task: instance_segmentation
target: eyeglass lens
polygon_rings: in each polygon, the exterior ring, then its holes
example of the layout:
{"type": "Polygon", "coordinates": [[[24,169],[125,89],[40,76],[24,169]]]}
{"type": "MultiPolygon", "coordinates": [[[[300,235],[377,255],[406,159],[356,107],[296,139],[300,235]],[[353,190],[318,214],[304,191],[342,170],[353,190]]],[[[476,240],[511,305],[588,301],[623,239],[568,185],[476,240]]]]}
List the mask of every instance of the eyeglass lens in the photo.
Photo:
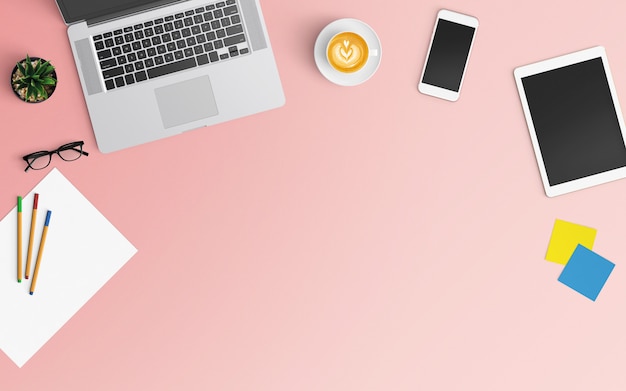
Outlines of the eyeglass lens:
{"type": "Polygon", "coordinates": [[[32,156],[28,158],[27,162],[30,167],[31,168],[37,170],[45,168],[50,164],[51,160],[51,154],[45,153],[47,154],[36,155],[38,156],[32,156]]]}
{"type": "Polygon", "coordinates": [[[63,160],[68,161],[72,161],[77,159],[81,157],[82,153],[82,145],[71,144],[67,144],[67,145],[60,147],[57,153],[63,160]]]}

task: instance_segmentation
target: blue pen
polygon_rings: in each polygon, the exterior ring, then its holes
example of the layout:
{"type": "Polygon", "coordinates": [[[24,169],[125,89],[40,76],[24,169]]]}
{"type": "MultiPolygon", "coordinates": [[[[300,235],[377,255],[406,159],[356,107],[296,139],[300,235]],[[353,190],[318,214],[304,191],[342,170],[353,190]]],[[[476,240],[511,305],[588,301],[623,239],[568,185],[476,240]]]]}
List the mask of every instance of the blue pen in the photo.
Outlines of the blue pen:
{"type": "Polygon", "coordinates": [[[38,273],[40,265],[46,239],[51,216],[51,212],[52,211],[48,210],[46,216],[45,222],[42,234],[41,240],[37,257],[35,267],[33,278],[31,284],[30,291],[30,295],[33,295],[37,281],[38,273]]]}

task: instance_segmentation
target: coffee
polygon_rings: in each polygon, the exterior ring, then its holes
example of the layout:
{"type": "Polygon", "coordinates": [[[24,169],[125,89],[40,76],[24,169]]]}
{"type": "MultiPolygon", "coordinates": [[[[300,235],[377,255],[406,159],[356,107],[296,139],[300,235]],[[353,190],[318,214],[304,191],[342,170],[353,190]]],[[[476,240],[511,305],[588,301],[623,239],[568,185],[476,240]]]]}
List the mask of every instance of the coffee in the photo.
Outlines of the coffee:
{"type": "Polygon", "coordinates": [[[341,72],[348,73],[352,73],[361,69],[367,62],[369,55],[369,50],[366,41],[358,34],[351,32],[341,32],[333,37],[330,41],[327,48],[327,57],[330,64],[333,68],[341,72]]]}

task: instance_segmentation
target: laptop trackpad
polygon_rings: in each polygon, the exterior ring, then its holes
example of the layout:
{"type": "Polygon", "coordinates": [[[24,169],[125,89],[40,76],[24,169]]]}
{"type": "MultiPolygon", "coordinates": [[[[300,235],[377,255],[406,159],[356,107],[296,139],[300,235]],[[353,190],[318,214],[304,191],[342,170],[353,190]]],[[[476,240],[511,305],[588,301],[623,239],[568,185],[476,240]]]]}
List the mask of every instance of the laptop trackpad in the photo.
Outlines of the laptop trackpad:
{"type": "Polygon", "coordinates": [[[217,108],[210,81],[208,76],[203,76],[163,87],[155,89],[155,93],[162,121],[165,128],[169,128],[216,115],[218,114],[217,108]]]}

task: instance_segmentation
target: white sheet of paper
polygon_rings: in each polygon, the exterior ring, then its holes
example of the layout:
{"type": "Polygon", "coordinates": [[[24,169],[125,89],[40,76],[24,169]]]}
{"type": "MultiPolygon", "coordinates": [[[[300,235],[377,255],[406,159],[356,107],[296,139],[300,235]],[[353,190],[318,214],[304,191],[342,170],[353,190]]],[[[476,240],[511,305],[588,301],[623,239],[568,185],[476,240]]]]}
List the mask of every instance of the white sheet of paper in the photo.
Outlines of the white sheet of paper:
{"type": "Polygon", "coordinates": [[[23,200],[22,208],[23,240],[23,268],[25,268],[31,221],[34,192],[39,194],[37,218],[30,279],[17,283],[17,206],[0,223],[0,315],[0,349],[21,368],[135,253],[136,248],[63,176],[55,167],[23,200]],[[33,273],[47,210],[52,211],[34,295],[29,294],[33,273]]]}

